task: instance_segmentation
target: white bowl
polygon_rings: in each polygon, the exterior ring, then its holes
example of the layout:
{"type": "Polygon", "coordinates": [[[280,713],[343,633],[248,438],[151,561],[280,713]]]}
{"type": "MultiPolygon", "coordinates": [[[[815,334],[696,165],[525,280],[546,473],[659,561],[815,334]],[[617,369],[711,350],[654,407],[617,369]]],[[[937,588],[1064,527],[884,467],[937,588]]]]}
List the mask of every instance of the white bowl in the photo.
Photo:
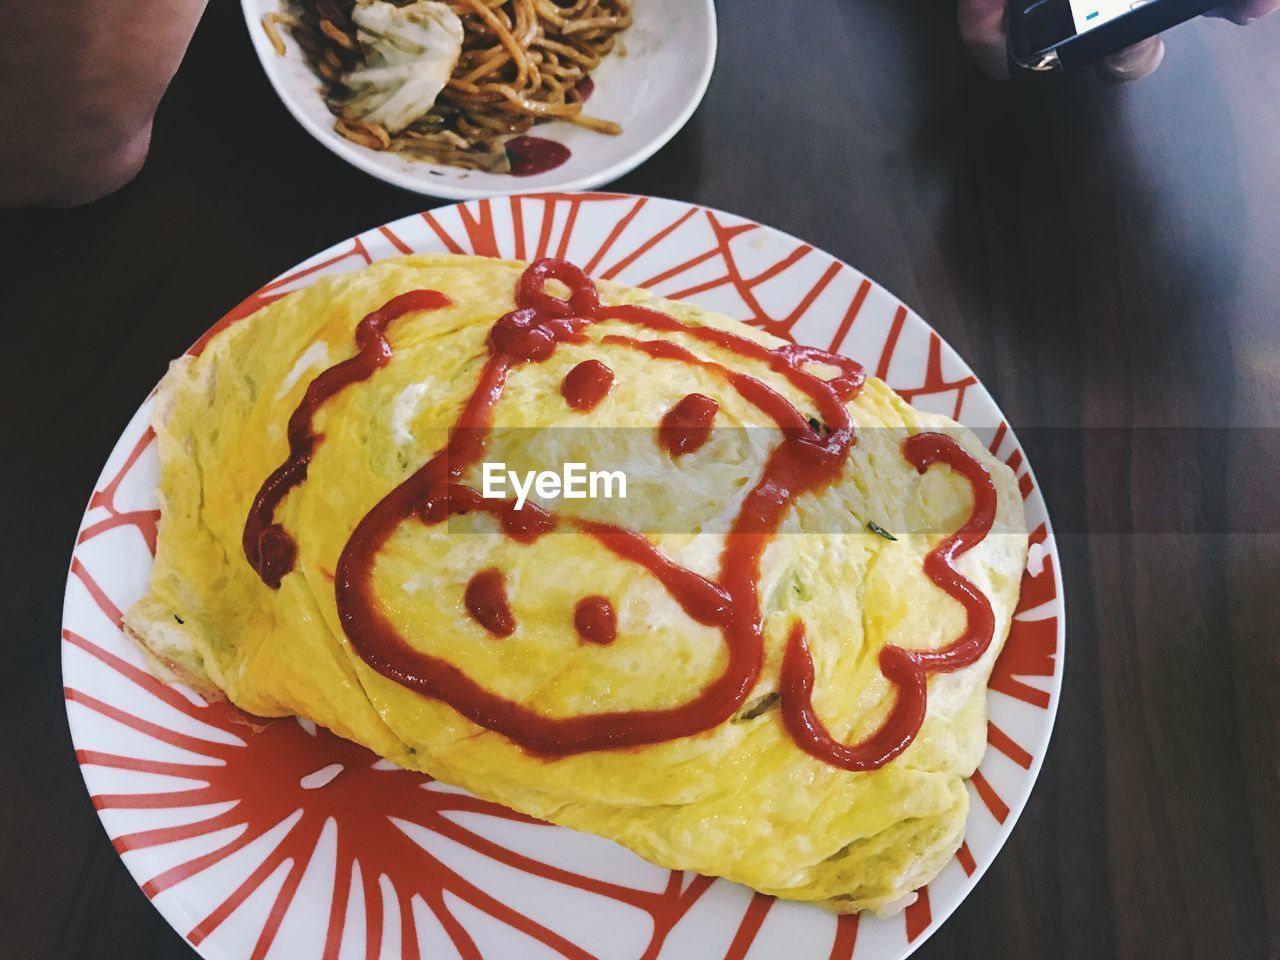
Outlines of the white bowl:
{"type": "Polygon", "coordinates": [[[716,24],[713,0],[635,0],[633,25],[619,36],[620,44],[591,75],[596,86],[588,108],[593,115],[620,123],[624,131],[618,136],[603,135],[563,122],[540,123],[533,133],[568,145],[572,155],[563,165],[544,173],[522,177],[465,170],[360,147],[333,131],[334,118],[324,103],[322,83],[307,64],[299,46],[281,29],[288,52],[280,57],[272,47],[260,22],[265,14],[283,9],[284,0],[242,0],[242,7],[255,50],[274,89],[290,113],[315,139],[356,167],[391,184],[429,196],[468,199],[530,191],[584,190],[600,186],[628,173],[668,142],[688,120],[705,93],[713,68],[716,49],[716,24]]]}

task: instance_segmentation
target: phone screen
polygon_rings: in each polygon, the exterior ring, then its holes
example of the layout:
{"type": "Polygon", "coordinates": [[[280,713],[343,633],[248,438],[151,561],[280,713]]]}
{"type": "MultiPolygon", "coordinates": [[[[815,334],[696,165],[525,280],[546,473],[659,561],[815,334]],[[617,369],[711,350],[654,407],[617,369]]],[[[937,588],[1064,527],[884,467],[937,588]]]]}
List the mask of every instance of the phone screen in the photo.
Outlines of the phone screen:
{"type": "Polygon", "coordinates": [[[1143,5],[1141,1],[1127,0],[1069,0],[1076,32],[1081,34],[1111,21],[1137,7],[1143,5]]]}

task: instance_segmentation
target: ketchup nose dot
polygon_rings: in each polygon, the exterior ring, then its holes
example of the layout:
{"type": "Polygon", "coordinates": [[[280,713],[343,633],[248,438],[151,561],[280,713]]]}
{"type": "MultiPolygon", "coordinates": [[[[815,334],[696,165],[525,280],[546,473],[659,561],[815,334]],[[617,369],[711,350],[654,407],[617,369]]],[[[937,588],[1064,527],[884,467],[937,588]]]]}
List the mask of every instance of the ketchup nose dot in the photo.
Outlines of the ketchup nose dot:
{"type": "Polygon", "coordinates": [[[595,644],[606,645],[612,643],[617,637],[617,621],[616,614],[608,599],[600,596],[593,596],[582,599],[576,606],[574,620],[575,628],[582,640],[595,644]]]}

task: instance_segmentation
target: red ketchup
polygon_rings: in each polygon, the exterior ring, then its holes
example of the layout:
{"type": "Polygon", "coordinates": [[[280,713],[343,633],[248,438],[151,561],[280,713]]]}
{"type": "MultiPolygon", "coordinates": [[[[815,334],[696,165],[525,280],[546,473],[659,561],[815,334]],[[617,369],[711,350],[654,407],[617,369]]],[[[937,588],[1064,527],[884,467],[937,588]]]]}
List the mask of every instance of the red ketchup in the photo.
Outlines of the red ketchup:
{"type": "MultiPolygon", "coordinates": [[[[740,709],[761,678],[764,639],[759,586],[761,556],[797,497],[836,483],[856,437],[845,403],[862,387],[863,370],[849,359],[793,344],[772,348],[724,330],[686,325],[665,313],[639,305],[603,306],[590,279],[568,262],[546,258],[531,265],[516,284],[516,309],[497,319],[489,337],[489,355],[443,449],[380,500],[358,523],[341,553],[335,573],[335,597],[342,627],[357,654],[376,671],[425,697],[441,700],[478,725],[501,734],[533,754],[549,757],[646,745],[695,735],[724,723],[740,709]],[[527,544],[563,523],[652,575],[691,620],[720,630],[726,653],[722,672],[689,700],[673,708],[552,716],[483,688],[451,663],[416,649],[386,617],[372,586],[374,563],[387,540],[404,523],[438,524],[467,511],[486,511],[498,519],[504,536],[527,544]],[[597,341],[645,353],[654,359],[707,371],[776,424],[783,437],[739,507],[712,579],[677,564],[641,533],[607,524],[556,516],[532,505],[483,498],[461,478],[483,458],[494,413],[511,370],[550,358],[560,342],[587,343],[589,326],[603,320],[635,331],[637,336],[609,333],[597,341]],[[687,347],[651,335],[675,332],[764,366],[806,398],[805,412],[764,381],[699,356],[687,347]],[[570,291],[566,300],[547,293],[546,282],[555,279],[570,291]],[[828,380],[809,371],[816,364],[838,371],[828,380]]],[[[991,643],[995,624],[989,601],[955,568],[955,560],[986,537],[995,516],[995,493],[988,474],[953,439],[926,432],[905,439],[902,454],[920,472],[942,465],[969,480],[975,501],[967,523],[925,557],[925,574],[967,611],[967,630],[946,647],[932,652],[887,645],[878,659],[885,678],[896,688],[894,704],[880,729],[860,743],[842,744],[830,736],[811,706],[815,669],[801,621],[794,625],[781,664],[781,713],[787,731],[801,748],[835,766],[857,771],[882,767],[913,741],[925,715],[928,673],[959,669],[977,660],[991,643]]],[[[387,362],[392,350],[382,334],[387,321],[409,309],[428,309],[449,302],[441,294],[419,291],[397,298],[362,322],[356,336],[358,354],[317,376],[290,421],[290,458],[263,485],[245,528],[244,553],[264,581],[274,586],[293,564],[292,538],[273,520],[273,509],[288,489],[305,479],[305,464],[322,438],[310,430],[311,417],[323,400],[387,362]]],[[[719,404],[711,398],[691,393],[664,416],[658,441],[675,456],[698,448],[709,433],[719,404]]],[[[464,596],[469,613],[496,636],[509,636],[515,627],[501,575],[494,569],[473,576],[464,596]]],[[[586,643],[609,643],[616,635],[616,616],[607,599],[594,596],[581,599],[574,611],[574,627],[586,643]]],[[[588,361],[573,369],[562,386],[567,403],[588,395],[605,376],[588,361]]]]}
{"type": "Polygon", "coordinates": [[[568,160],[571,154],[569,148],[558,142],[535,136],[521,135],[508,140],[504,146],[509,161],[511,176],[532,176],[552,170],[560,166],[568,160]]]}
{"type": "Polygon", "coordinates": [[[289,453],[285,461],[265,481],[254,499],[243,532],[242,547],[250,564],[269,587],[279,588],[282,577],[293,569],[296,557],[296,541],[274,519],[275,510],[288,492],[304,480],[319,437],[311,424],[319,407],[349,385],[367,379],[390,360],[393,351],[385,333],[391,322],[409,313],[439,309],[451,304],[450,299],[437,291],[415,290],[399,295],[360,321],[355,332],[357,354],[326,370],[309,384],[302,400],[289,419],[287,430],[289,453]]]}
{"type": "Polygon", "coordinates": [[[561,392],[567,403],[573,409],[584,412],[594,409],[603,399],[611,389],[614,379],[614,372],[600,360],[590,359],[577,364],[565,377],[561,385],[561,392]]]}
{"type": "Polygon", "coordinates": [[[659,444],[674,458],[695,451],[704,445],[710,437],[714,421],[719,405],[715,400],[695,392],[686,396],[664,415],[659,426],[659,444]]]}
{"type": "Polygon", "coordinates": [[[505,581],[501,571],[491,568],[475,574],[467,584],[464,594],[464,604],[474,620],[496,637],[509,637],[515,631],[515,620],[510,608],[505,589],[505,581]]]}
{"type": "Polygon", "coordinates": [[[895,703],[879,729],[863,742],[850,746],[835,741],[814,713],[812,702],[814,667],[801,622],[793,626],[783,660],[781,682],[783,723],[801,748],[832,765],[855,771],[879,768],[907,749],[923,724],[927,702],[927,674],[954,671],[974,663],[989,647],[994,635],[994,615],[988,599],[954,567],[957,558],[987,537],[995,518],[996,493],[988,472],[951,437],[936,433],[922,433],[908,437],[901,446],[904,457],[922,474],[935,464],[945,464],[970,482],[974,501],[969,518],[961,528],[927,555],[923,567],[928,578],[965,607],[967,622],[964,632],[947,646],[938,650],[911,650],[890,644],[881,649],[878,662],[884,676],[897,688],[895,703]]]}
{"type": "Polygon", "coordinates": [[[617,628],[615,611],[607,598],[599,596],[592,596],[581,599],[575,607],[574,620],[575,629],[582,640],[595,644],[606,645],[612,643],[616,638],[617,628]]]}

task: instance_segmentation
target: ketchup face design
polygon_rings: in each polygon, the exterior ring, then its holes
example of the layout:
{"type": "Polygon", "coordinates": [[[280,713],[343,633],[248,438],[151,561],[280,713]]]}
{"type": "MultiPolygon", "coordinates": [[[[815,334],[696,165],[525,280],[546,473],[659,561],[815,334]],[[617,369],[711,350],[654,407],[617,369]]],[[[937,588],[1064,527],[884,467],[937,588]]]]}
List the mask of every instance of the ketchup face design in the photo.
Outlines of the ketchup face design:
{"type": "MultiPolygon", "coordinates": [[[[568,261],[547,258],[530,265],[517,283],[514,308],[491,327],[485,363],[444,448],[380,500],[356,525],[336,564],[335,598],[343,630],[358,655],[376,671],[423,696],[442,701],[480,726],[499,733],[529,752],[549,757],[647,745],[695,735],[724,723],[740,710],[760,678],[763,662],[763,629],[759,592],[761,556],[797,497],[835,483],[857,438],[845,405],[864,384],[863,369],[847,358],[790,343],[774,348],[717,328],[689,326],[662,312],[638,305],[602,306],[593,282],[568,261]],[[668,709],[607,712],[554,718],[483,689],[453,664],[413,648],[383,613],[374,594],[372,572],[377,554],[398,526],[405,523],[437,524],[467,510],[491,512],[508,538],[527,544],[562,524],[593,538],[621,559],[644,567],[692,620],[719,629],[727,653],[724,670],[689,701],[668,709]],[[512,370],[551,358],[560,342],[589,343],[585,330],[605,319],[631,331],[602,337],[599,341],[708,371],[776,424],[781,434],[756,483],[741,500],[712,580],[678,565],[638,532],[606,523],[557,517],[529,503],[520,511],[508,502],[484,498],[461,477],[482,459],[496,407],[512,370]],[[808,399],[817,412],[817,426],[769,384],[653,335],[676,332],[767,367],[808,399]],[[804,369],[811,362],[837,370],[829,380],[804,369]],[[564,300],[546,291],[554,279],[570,291],[564,300]]],[[[812,709],[814,667],[801,621],[793,625],[780,677],[782,723],[800,748],[834,766],[863,771],[882,767],[910,745],[925,718],[928,673],[959,669],[977,660],[993,641],[994,617],[988,599],[955,569],[955,560],[985,538],[994,520],[997,494],[986,471],[949,436],[922,432],[904,440],[901,453],[920,472],[943,465],[969,480],[975,500],[967,523],[925,557],[924,570],[933,583],[963,605],[968,619],[964,634],[942,649],[926,651],[887,646],[880,653],[880,668],[897,693],[882,727],[858,744],[834,741],[812,709]]],[[[392,358],[386,327],[405,314],[448,307],[449,298],[433,290],[403,293],[361,321],[356,330],[357,353],[314,379],[289,421],[289,456],[261,487],[244,526],[244,556],[268,586],[277,588],[296,562],[296,543],[273,516],[287,492],[305,480],[307,464],[321,439],[311,427],[318,406],[348,385],[368,378],[392,358]]],[[[656,429],[655,441],[674,458],[693,452],[706,442],[720,404],[703,394],[690,394],[675,402],[656,429]]],[[[518,630],[500,570],[477,571],[465,588],[466,611],[498,641],[518,630]]],[[[584,644],[608,645],[617,637],[618,621],[610,598],[590,595],[565,614],[584,644]]],[[[584,361],[566,376],[561,390],[570,409],[588,411],[610,391],[614,373],[600,361],[584,361]]]]}

